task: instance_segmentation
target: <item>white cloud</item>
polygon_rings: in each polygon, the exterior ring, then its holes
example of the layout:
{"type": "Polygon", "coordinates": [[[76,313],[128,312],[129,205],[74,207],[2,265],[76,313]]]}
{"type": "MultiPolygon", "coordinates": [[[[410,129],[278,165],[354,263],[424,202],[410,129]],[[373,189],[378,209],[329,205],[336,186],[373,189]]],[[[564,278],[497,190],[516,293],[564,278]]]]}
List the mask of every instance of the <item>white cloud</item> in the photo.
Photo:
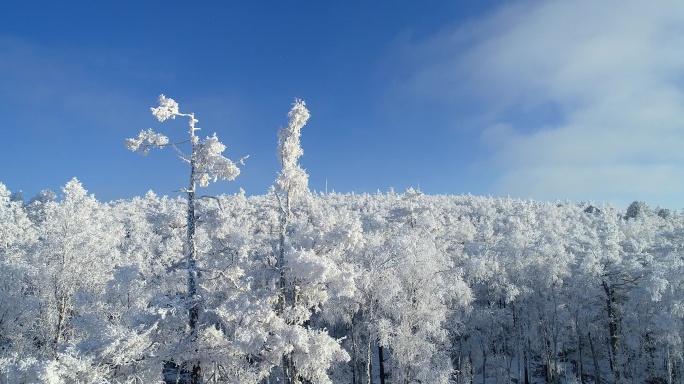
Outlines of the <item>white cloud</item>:
{"type": "Polygon", "coordinates": [[[474,98],[485,106],[489,128],[484,129],[481,140],[494,150],[483,161],[500,172],[500,177],[495,183],[495,194],[546,199],[589,199],[612,202],[622,206],[636,199],[675,208],[684,208],[684,151],[684,3],[678,0],[653,2],[625,1],[522,1],[497,10],[483,19],[445,31],[429,40],[409,44],[408,53],[418,63],[417,68],[404,85],[407,91],[446,106],[474,98]],[[555,116],[540,121],[534,117],[549,109],[553,108],[555,116]]]}

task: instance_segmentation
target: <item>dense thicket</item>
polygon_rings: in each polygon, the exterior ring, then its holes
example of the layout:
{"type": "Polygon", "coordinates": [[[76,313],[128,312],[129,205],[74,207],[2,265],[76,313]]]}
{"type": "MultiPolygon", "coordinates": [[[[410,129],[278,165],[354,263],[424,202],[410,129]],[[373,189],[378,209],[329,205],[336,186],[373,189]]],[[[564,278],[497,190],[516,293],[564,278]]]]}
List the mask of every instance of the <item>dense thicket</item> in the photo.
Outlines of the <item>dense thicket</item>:
{"type": "Polygon", "coordinates": [[[303,194],[290,208],[283,243],[282,196],[276,189],[262,196],[231,195],[197,199],[197,262],[202,274],[200,291],[203,301],[199,350],[187,348],[186,273],[183,248],[186,234],[186,200],[148,194],[144,197],[107,203],[98,202],[74,178],[59,195],[46,191],[25,203],[0,184],[0,383],[45,382],[159,382],[165,362],[188,358],[201,360],[205,382],[267,382],[284,362],[295,365],[300,379],[321,383],[468,383],[473,382],[632,383],[681,382],[684,378],[682,337],[684,333],[683,216],[677,212],[651,209],[641,202],[622,212],[612,207],[467,196],[428,196],[414,190],[373,194],[303,194]],[[282,284],[288,289],[287,306],[279,305],[282,284]]]}

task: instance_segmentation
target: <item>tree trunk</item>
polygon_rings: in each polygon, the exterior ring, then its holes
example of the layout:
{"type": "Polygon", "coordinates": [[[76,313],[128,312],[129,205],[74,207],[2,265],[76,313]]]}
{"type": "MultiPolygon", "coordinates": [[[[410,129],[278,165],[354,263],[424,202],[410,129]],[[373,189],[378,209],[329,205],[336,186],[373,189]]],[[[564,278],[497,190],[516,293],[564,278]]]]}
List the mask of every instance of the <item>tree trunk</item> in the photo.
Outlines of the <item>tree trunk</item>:
{"type": "Polygon", "coordinates": [[[372,384],[372,366],[371,345],[371,340],[369,337],[367,345],[367,353],[366,372],[367,384],[372,384]]]}
{"type": "Polygon", "coordinates": [[[590,332],[589,331],[588,336],[588,337],[590,345],[590,349],[592,354],[594,365],[596,384],[601,384],[600,368],[598,362],[598,360],[594,346],[593,340],[590,332]]]}
{"type": "Polygon", "coordinates": [[[644,346],[645,353],[647,361],[647,379],[649,382],[654,381],[655,371],[654,353],[655,349],[653,346],[652,341],[650,336],[650,332],[646,331],[644,337],[645,341],[644,346]]]}
{"type": "Polygon", "coordinates": [[[56,351],[62,339],[62,334],[63,336],[65,326],[66,318],[66,298],[63,296],[58,299],[58,318],[55,337],[54,342],[54,351],[56,351]]]}
{"type": "Polygon", "coordinates": [[[578,359],[578,364],[577,371],[579,382],[580,384],[584,384],[583,377],[583,362],[582,343],[581,336],[579,328],[579,322],[577,322],[577,337],[578,359]]]}
{"type": "MultiPolygon", "coordinates": [[[[526,345],[527,347],[525,353],[525,374],[524,372],[525,378],[525,384],[530,384],[531,382],[530,374],[531,370],[531,342],[529,338],[530,337],[526,337],[526,341],[527,341],[526,345]]],[[[528,326],[529,328],[529,323],[528,326]]]]}
{"type": "Polygon", "coordinates": [[[667,371],[667,382],[668,384],[672,384],[673,374],[671,355],[670,354],[669,347],[670,346],[666,347],[667,371]]]}
{"type": "Polygon", "coordinates": [[[358,358],[357,360],[358,353],[357,340],[354,328],[355,319],[355,315],[352,315],[351,319],[351,323],[349,326],[351,335],[352,351],[352,384],[359,384],[357,380],[358,358]]]}
{"type": "Polygon", "coordinates": [[[606,296],[606,301],[609,324],[609,339],[610,349],[609,360],[611,370],[614,374],[616,378],[619,382],[620,376],[619,368],[616,360],[619,346],[618,343],[619,340],[618,331],[617,317],[615,313],[614,300],[615,302],[614,291],[605,281],[602,283],[606,296]]]}
{"type": "MultiPolygon", "coordinates": [[[[196,355],[199,355],[198,335],[199,319],[201,308],[201,299],[198,295],[197,290],[199,283],[200,274],[197,268],[196,261],[197,256],[196,237],[195,196],[195,174],[196,170],[195,161],[195,150],[196,146],[195,140],[193,140],[193,151],[191,160],[190,187],[187,192],[188,196],[187,219],[187,260],[186,260],[188,275],[186,304],[188,308],[188,322],[190,330],[190,341],[196,355]]],[[[196,360],[186,364],[191,367],[191,384],[202,384],[202,376],[200,362],[196,360]]]]}
{"type": "Polygon", "coordinates": [[[482,363],[482,383],[485,384],[486,384],[486,380],[487,374],[486,376],[487,357],[486,348],[484,345],[482,351],[483,356],[482,363]]]}
{"type": "Polygon", "coordinates": [[[384,348],[380,345],[378,345],[378,349],[379,369],[379,374],[380,384],[385,384],[385,376],[384,355],[384,348]]]}
{"type": "Polygon", "coordinates": [[[530,384],[529,369],[529,359],[527,349],[524,354],[524,383],[526,384],[530,384]]]}
{"type": "MultiPolygon", "coordinates": [[[[278,314],[282,315],[287,307],[294,304],[292,295],[287,286],[285,266],[285,249],[287,232],[291,213],[289,199],[286,192],[283,203],[282,199],[279,199],[281,211],[278,258],[279,278],[279,291],[278,314]]],[[[285,384],[290,384],[295,382],[297,377],[296,367],[291,357],[288,353],[282,357],[282,361],[283,375],[285,384]]]]}

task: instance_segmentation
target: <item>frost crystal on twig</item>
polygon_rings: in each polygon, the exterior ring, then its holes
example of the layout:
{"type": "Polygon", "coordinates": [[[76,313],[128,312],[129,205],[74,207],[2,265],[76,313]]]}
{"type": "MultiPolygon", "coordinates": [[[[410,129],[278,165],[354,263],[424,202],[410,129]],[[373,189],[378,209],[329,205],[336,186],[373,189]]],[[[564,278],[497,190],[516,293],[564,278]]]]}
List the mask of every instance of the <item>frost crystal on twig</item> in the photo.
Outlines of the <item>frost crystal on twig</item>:
{"type": "Polygon", "coordinates": [[[137,138],[130,138],[125,140],[125,145],[129,150],[133,151],[137,151],[144,155],[148,155],[150,147],[158,147],[160,148],[169,144],[169,140],[167,136],[154,132],[150,127],[148,130],[140,132],[137,138]]]}
{"type": "Polygon", "coordinates": [[[162,94],[159,97],[159,107],[155,108],[150,108],[153,114],[161,123],[169,118],[175,119],[175,115],[180,115],[179,110],[179,106],[177,102],[173,99],[164,97],[166,96],[162,94]]]}

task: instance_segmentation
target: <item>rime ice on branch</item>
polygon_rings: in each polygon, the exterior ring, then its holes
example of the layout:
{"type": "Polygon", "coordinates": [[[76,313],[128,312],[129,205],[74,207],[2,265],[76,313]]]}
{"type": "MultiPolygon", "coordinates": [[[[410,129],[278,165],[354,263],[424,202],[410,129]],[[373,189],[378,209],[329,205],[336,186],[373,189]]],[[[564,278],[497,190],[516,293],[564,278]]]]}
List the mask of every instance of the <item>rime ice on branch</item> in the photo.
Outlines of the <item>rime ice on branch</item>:
{"type": "MultiPolygon", "coordinates": [[[[210,180],[216,182],[219,178],[231,181],[239,175],[240,171],[236,163],[241,164],[246,157],[234,162],[222,155],[227,146],[218,141],[215,133],[202,141],[194,132],[201,129],[194,125],[198,122],[193,113],[186,114],[179,112],[179,107],[176,101],[162,94],[159,98],[159,107],[150,109],[154,115],[161,123],[170,118],[174,119],[178,116],[189,117],[189,140],[169,144],[169,138],[149,128],[140,132],[137,138],[130,138],[125,141],[126,147],[132,151],[137,151],[144,155],[148,155],[150,148],[156,147],[161,148],[171,145],[178,151],[181,160],[190,164],[195,172],[191,183],[198,183],[202,187],[208,186],[210,180]],[[189,156],[182,153],[176,146],[188,142],[192,143],[192,154],[189,156]]],[[[190,186],[193,191],[195,186],[190,186]]]]}
{"type": "MultiPolygon", "coordinates": [[[[181,160],[190,164],[190,181],[188,189],[184,190],[188,197],[187,224],[187,253],[186,258],[188,277],[186,304],[188,312],[188,322],[190,330],[189,340],[192,344],[191,349],[197,350],[200,316],[202,312],[202,294],[198,292],[199,286],[200,272],[196,265],[197,251],[195,235],[196,224],[195,209],[195,193],[197,183],[202,187],[208,186],[210,181],[216,182],[219,178],[227,180],[233,180],[239,175],[240,170],[235,163],[222,155],[227,146],[218,141],[216,134],[203,140],[199,139],[195,132],[201,128],[194,126],[198,122],[193,113],[180,113],[178,103],[162,94],[159,98],[159,106],[151,109],[154,116],[161,122],[181,116],[189,118],[189,139],[178,143],[169,144],[169,139],[164,135],[154,132],[151,128],[145,131],[141,131],[137,138],[127,139],[125,145],[129,150],[138,151],[144,155],[148,153],[151,147],[164,147],[170,145],[178,152],[181,160]],[[192,150],[189,156],[180,151],[176,145],[190,142],[192,150]]],[[[200,383],[202,375],[199,361],[185,361],[185,370],[192,366],[191,377],[192,383],[200,383]]],[[[237,162],[242,164],[243,158],[237,162]]]]}
{"type": "Polygon", "coordinates": [[[292,109],[288,114],[289,120],[289,126],[279,129],[279,141],[277,151],[282,169],[276,181],[279,190],[290,199],[295,198],[308,190],[308,175],[299,165],[298,160],[303,154],[303,150],[300,143],[301,129],[308,121],[310,114],[303,100],[296,99],[292,109]]]}

